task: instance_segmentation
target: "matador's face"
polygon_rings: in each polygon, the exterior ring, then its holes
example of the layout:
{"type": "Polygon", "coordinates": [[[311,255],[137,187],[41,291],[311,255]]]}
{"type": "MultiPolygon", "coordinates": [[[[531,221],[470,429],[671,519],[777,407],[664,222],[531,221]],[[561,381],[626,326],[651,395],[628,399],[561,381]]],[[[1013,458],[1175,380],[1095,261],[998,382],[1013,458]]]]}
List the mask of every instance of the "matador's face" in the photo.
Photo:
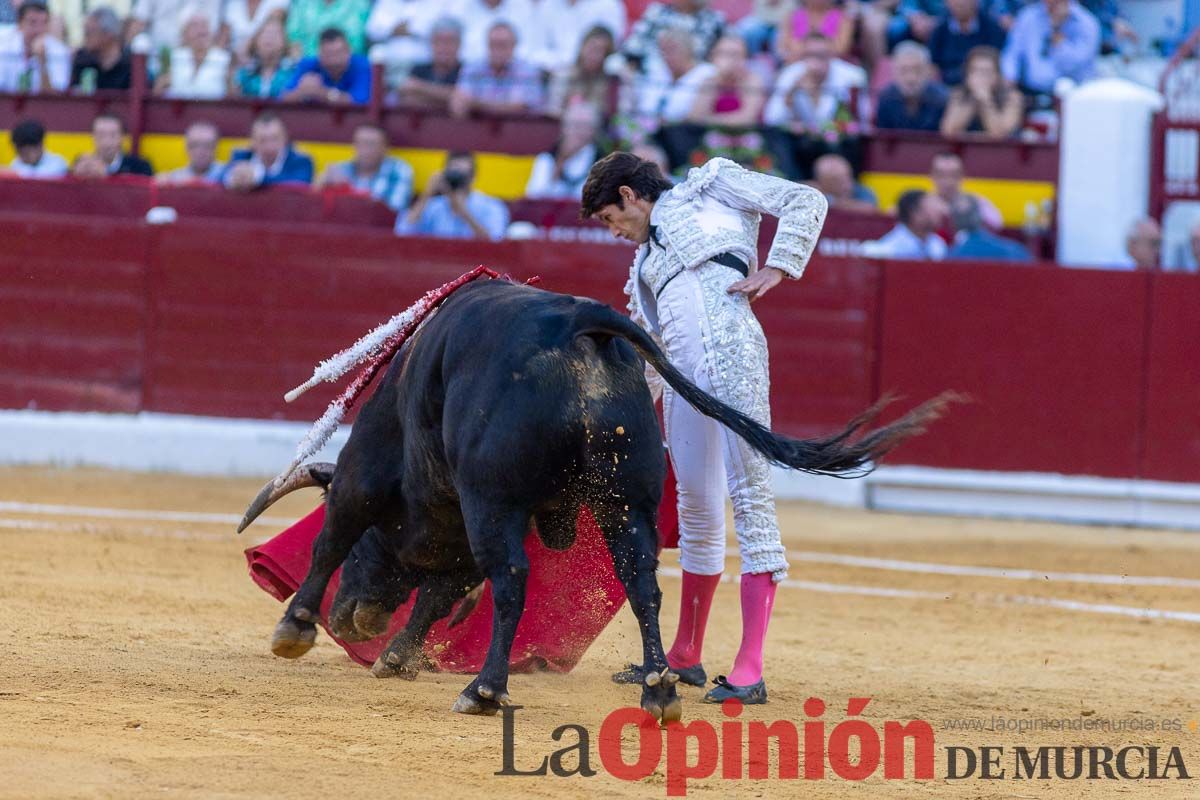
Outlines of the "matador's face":
{"type": "Polygon", "coordinates": [[[619,191],[623,202],[619,204],[614,203],[602,207],[592,216],[606,225],[614,236],[639,244],[649,241],[650,214],[654,203],[640,197],[626,186],[622,186],[619,191]]]}

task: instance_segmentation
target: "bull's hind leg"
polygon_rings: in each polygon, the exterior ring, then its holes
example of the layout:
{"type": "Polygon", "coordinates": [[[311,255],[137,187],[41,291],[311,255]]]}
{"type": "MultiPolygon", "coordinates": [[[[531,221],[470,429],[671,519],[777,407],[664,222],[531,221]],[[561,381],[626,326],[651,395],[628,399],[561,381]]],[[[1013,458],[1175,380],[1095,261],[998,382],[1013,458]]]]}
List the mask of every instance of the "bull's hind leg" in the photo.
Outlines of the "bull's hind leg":
{"type": "Polygon", "coordinates": [[[417,598],[405,627],[395,635],[372,667],[372,673],[377,677],[399,677],[409,680],[414,680],[425,661],[422,649],[429,631],[433,624],[447,615],[457,601],[466,595],[480,580],[480,576],[473,571],[451,574],[427,574],[419,589],[417,598]]]}
{"type": "Polygon", "coordinates": [[[625,506],[593,507],[593,513],[604,535],[617,575],[624,587],[641,631],[646,678],[642,688],[641,707],[661,722],[680,720],[682,713],[682,706],[675,687],[679,675],[669,670],[662,642],[658,619],[662,596],[656,578],[658,541],[656,510],[652,505],[646,508],[625,506]]]}
{"type": "Polygon", "coordinates": [[[423,573],[404,566],[385,543],[381,529],[372,526],[353,547],[343,565],[339,589],[330,610],[329,626],[332,633],[343,641],[354,642],[366,641],[382,635],[386,631],[392,615],[399,606],[404,603],[423,580],[423,573]]]}
{"type": "Polygon", "coordinates": [[[322,529],[314,541],[310,566],[305,578],[276,627],[271,642],[271,649],[276,655],[288,658],[296,658],[307,652],[314,645],[320,608],[329,580],[372,522],[361,510],[367,504],[352,502],[339,502],[337,493],[331,492],[322,529]]]}
{"type": "Polygon", "coordinates": [[[523,612],[529,564],[524,548],[524,537],[528,531],[531,518],[529,511],[498,506],[477,498],[469,498],[464,494],[462,504],[471,550],[480,572],[491,581],[494,602],[492,636],[485,662],[478,676],[462,691],[452,710],[459,713],[495,715],[501,706],[510,703],[507,687],[511,649],[517,626],[523,612]]]}

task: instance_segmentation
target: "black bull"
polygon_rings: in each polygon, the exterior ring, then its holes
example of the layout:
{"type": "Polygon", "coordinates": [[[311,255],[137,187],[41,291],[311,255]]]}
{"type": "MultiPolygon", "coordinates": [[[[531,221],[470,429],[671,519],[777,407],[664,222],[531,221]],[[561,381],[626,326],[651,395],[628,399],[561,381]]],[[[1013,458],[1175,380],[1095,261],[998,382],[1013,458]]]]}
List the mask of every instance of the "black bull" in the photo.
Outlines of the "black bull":
{"type": "Polygon", "coordinates": [[[240,531],[280,496],[303,485],[327,487],[325,524],[314,543],[310,570],[273,634],[272,649],[278,656],[299,657],[313,645],[321,602],[332,574],[344,563],[343,577],[328,620],[333,633],[348,641],[362,641],[383,634],[392,613],[415,590],[419,592],[406,627],[393,638],[373,668],[374,675],[414,678],[423,662],[422,646],[430,627],[485,578],[491,581],[494,600],[492,637],[484,665],[453,705],[458,712],[493,714],[506,702],[510,648],[523,608],[528,563],[522,543],[532,521],[548,548],[570,547],[580,506],[586,503],[598,523],[641,630],[647,674],[640,705],[660,720],[678,719],[682,710],[660,640],[656,518],[666,470],[659,425],[643,372],[644,357],[682,398],[738,434],[775,464],[818,474],[860,473],[902,439],[924,429],[950,398],[938,397],[891,424],[852,440],[882,409],[882,400],[833,437],[799,441],[779,436],[699,389],[676,370],[645,331],[604,304],[496,280],[474,282],[454,293],[393,361],[372,397],[363,406],[335,466],[307,464],[276,490],[269,483],[247,512],[240,531]]]}

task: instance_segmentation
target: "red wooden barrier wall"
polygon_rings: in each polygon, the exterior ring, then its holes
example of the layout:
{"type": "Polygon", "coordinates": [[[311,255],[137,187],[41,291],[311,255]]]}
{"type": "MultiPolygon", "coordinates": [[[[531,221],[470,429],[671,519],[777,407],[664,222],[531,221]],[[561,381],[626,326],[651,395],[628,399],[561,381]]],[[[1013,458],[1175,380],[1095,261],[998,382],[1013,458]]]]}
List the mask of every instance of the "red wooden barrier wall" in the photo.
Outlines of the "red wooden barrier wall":
{"type": "MultiPolygon", "coordinates": [[[[189,221],[159,227],[110,219],[9,215],[0,221],[0,406],[314,419],[335,390],[314,391],[290,407],[280,395],[307,377],[313,365],[433,287],[481,262],[519,277],[541,274],[545,288],[590,296],[619,305],[632,250],[615,246],[524,241],[493,244],[395,238],[388,233],[332,226],[321,229],[232,221],[189,221]]],[[[905,407],[949,387],[972,393],[978,402],[957,408],[932,433],[899,449],[894,462],[993,470],[1028,470],[1200,482],[1200,377],[1195,368],[1196,341],[1200,341],[1200,278],[981,264],[886,263],[816,257],[801,283],[783,285],[757,307],[772,346],[773,405],[776,429],[800,436],[828,432],[888,388],[906,393],[905,407]]]]}

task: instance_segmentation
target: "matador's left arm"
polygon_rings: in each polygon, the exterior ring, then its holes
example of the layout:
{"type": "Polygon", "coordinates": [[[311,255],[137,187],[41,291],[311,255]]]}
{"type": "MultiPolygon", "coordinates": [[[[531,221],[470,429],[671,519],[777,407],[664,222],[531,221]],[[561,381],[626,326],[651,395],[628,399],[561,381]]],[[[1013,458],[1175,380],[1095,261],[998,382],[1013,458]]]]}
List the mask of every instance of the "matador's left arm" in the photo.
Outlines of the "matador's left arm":
{"type": "Polygon", "coordinates": [[[705,190],[712,193],[722,202],[731,207],[778,217],[778,228],[764,266],[777,268],[790,278],[799,279],[814,250],[826,216],[828,205],[825,195],[812,187],[785,179],[749,170],[727,159],[715,159],[718,163],[705,190]]]}

